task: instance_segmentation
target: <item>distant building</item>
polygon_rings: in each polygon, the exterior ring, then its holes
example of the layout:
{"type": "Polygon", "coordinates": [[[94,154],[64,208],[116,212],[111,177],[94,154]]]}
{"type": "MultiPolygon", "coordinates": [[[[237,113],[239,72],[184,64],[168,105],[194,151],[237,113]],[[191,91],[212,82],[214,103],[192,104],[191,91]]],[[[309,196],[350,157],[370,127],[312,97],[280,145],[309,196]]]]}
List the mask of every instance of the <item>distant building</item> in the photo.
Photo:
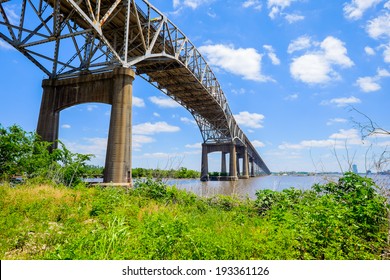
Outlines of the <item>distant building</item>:
{"type": "Polygon", "coordinates": [[[358,174],[358,171],[357,166],[358,165],[354,164],[352,166],[352,172],[356,174],[358,174]]]}

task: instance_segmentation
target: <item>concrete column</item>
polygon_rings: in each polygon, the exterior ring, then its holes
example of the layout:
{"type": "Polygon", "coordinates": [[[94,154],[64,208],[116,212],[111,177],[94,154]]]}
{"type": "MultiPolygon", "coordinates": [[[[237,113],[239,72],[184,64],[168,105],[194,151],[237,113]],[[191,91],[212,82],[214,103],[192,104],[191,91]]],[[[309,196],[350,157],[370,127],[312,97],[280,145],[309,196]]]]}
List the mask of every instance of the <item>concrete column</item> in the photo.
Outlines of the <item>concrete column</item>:
{"type": "Polygon", "coordinates": [[[221,173],[227,174],[225,173],[227,173],[226,158],[226,152],[222,152],[221,165],[221,173]]]}
{"type": "Polygon", "coordinates": [[[229,172],[229,176],[237,178],[237,161],[236,148],[233,142],[230,147],[230,157],[229,172]]]}
{"type": "Polygon", "coordinates": [[[52,142],[52,149],[57,148],[58,132],[59,126],[59,112],[57,111],[55,106],[56,102],[56,88],[52,86],[43,86],[43,92],[40,110],[37,128],[37,134],[40,135],[42,141],[52,142]]]}
{"type": "Polygon", "coordinates": [[[110,124],[107,148],[104,179],[104,182],[123,183],[131,183],[131,129],[132,97],[132,83],[134,79],[134,73],[131,69],[123,68],[114,69],[112,91],[112,104],[110,124]]]}
{"type": "Polygon", "coordinates": [[[241,174],[240,169],[240,156],[238,153],[236,156],[236,162],[237,172],[237,176],[240,176],[240,172],[241,174]]]}
{"type": "Polygon", "coordinates": [[[201,181],[207,181],[209,180],[208,169],[208,149],[207,144],[203,143],[202,146],[202,154],[201,171],[201,181]]]}
{"type": "Polygon", "coordinates": [[[255,177],[255,170],[254,169],[255,165],[254,167],[255,164],[253,159],[250,160],[251,165],[251,169],[250,174],[251,177],[255,177]]]}
{"type": "Polygon", "coordinates": [[[248,179],[249,177],[249,163],[247,149],[245,148],[243,160],[243,171],[242,178],[244,179],[248,179]]]}

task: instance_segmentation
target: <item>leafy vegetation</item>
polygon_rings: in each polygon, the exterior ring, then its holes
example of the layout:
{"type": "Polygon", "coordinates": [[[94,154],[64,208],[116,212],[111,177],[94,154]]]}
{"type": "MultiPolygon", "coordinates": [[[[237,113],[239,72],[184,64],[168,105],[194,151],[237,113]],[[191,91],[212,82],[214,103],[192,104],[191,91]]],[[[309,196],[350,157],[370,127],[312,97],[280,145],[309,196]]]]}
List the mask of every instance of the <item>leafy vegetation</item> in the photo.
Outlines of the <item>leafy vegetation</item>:
{"type": "Polygon", "coordinates": [[[26,132],[18,126],[14,125],[8,128],[3,128],[0,124],[0,181],[8,181],[15,175],[21,176],[25,179],[32,179],[38,182],[51,182],[57,184],[63,184],[67,186],[74,186],[81,182],[82,175],[85,173],[86,163],[93,156],[74,153],[68,150],[62,142],[58,141],[59,148],[49,152],[49,148],[53,143],[41,141],[38,135],[30,132],[26,132]]]}
{"type": "Polygon", "coordinates": [[[136,168],[132,169],[132,177],[135,178],[158,178],[156,179],[169,178],[182,179],[199,178],[200,176],[200,172],[192,170],[190,170],[184,167],[182,167],[177,170],[172,169],[168,170],[154,169],[136,168]]]}
{"type": "Polygon", "coordinates": [[[390,259],[389,236],[389,198],[381,195],[373,181],[348,172],[337,182],[313,186],[311,190],[303,191],[292,188],[278,192],[260,189],[256,194],[256,200],[243,199],[227,196],[202,197],[167,186],[160,180],[152,180],[151,177],[172,177],[181,178],[200,177],[184,167],[177,171],[165,171],[157,170],[135,169],[134,176],[146,179],[136,180],[133,189],[111,188],[87,188],[80,178],[87,173],[91,176],[102,171],[99,167],[85,165],[90,156],[72,153],[59,141],[60,148],[49,153],[50,143],[39,141],[38,135],[24,132],[18,125],[6,129],[0,126],[0,181],[5,182],[0,185],[0,259],[230,259],[390,259]],[[17,185],[8,183],[14,175],[22,175],[26,180],[17,185]]]}
{"type": "Polygon", "coordinates": [[[136,181],[133,189],[111,188],[89,188],[79,185],[74,188],[44,185],[20,185],[15,188],[5,185],[0,188],[0,259],[281,259],[388,259],[388,215],[389,207],[382,196],[377,193],[371,180],[347,173],[339,182],[313,186],[309,191],[290,189],[279,192],[266,190],[258,191],[256,200],[243,199],[227,196],[203,198],[150,179],[136,181]]]}

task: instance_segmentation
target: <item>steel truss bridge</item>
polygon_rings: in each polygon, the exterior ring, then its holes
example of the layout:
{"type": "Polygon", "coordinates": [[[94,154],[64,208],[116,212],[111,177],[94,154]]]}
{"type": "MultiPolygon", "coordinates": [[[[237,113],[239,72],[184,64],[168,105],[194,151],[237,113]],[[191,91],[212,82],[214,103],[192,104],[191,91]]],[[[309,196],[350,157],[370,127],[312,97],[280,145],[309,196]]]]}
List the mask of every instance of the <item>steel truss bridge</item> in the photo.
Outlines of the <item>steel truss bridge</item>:
{"type": "Polygon", "coordinates": [[[236,123],[220,85],[206,61],[184,33],[163,14],[146,0],[0,0],[0,38],[18,50],[45,73],[49,79],[65,79],[79,76],[83,74],[108,72],[118,67],[132,68],[138,76],[143,78],[187,109],[193,116],[199,127],[205,144],[214,144],[232,143],[238,147],[245,147],[249,157],[266,175],[271,173],[247,137],[236,123]]]}

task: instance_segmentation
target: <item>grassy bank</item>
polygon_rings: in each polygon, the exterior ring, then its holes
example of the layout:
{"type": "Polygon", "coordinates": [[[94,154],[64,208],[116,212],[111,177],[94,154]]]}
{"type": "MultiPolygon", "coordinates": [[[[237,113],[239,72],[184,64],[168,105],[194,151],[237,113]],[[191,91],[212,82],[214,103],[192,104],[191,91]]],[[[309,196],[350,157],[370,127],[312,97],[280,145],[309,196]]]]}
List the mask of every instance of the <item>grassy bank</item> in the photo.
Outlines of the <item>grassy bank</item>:
{"type": "Polygon", "coordinates": [[[0,186],[0,259],[379,259],[388,258],[388,233],[389,229],[388,208],[385,198],[375,193],[373,184],[353,177],[350,181],[313,187],[311,191],[288,190],[278,193],[270,191],[258,191],[256,200],[243,200],[222,196],[203,198],[151,181],[137,183],[135,189],[129,190],[117,188],[88,188],[81,186],[70,188],[60,186],[29,184],[21,185],[14,188],[7,185],[0,186]]]}

